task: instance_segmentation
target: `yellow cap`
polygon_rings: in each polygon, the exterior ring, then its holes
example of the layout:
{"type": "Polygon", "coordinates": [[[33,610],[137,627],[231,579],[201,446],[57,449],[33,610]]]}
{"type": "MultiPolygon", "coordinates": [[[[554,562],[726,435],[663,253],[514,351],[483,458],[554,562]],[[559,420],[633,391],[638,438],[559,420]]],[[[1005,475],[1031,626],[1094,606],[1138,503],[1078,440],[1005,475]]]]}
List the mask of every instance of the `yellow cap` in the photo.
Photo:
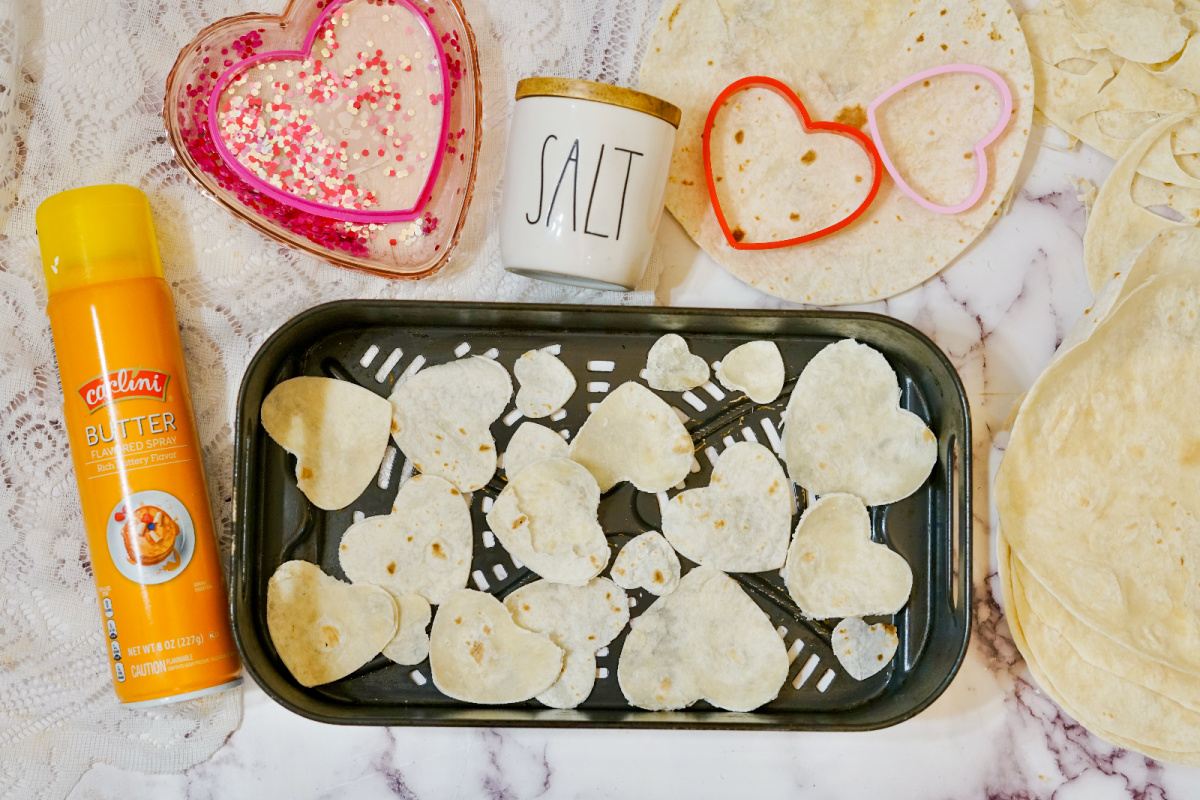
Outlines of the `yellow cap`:
{"type": "Polygon", "coordinates": [[[121,185],[104,185],[75,189],[51,196],[37,208],[36,224],[49,295],[86,285],[142,277],[162,277],[161,263],[149,203],[144,193],[133,187],[121,185]]]}

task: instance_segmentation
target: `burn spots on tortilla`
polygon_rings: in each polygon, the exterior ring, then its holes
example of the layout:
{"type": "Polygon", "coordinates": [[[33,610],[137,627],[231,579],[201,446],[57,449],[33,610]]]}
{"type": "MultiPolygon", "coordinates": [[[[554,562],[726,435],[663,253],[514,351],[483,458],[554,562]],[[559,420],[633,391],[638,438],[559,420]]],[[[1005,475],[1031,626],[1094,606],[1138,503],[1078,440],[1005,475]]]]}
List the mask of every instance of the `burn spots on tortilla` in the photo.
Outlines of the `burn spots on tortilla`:
{"type": "Polygon", "coordinates": [[[682,4],[681,2],[676,5],[674,9],[669,16],[667,21],[668,23],[668,30],[672,29],[673,22],[680,10],[682,4]]]}
{"type": "Polygon", "coordinates": [[[789,214],[789,219],[793,221],[797,221],[801,218],[800,217],[799,213],[793,212],[789,214]]]}
{"type": "Polygon", "coordinates": [[[484,646],[482,642],[475,641],[470,645],[469,652],[470,656],[475,660],[477,664],[482,664],[484,653],[484,646]]]}
{"type": "Polygon", "coordinates": [[[855,182],[858,183],[862,182],[863,179],[861,175],[855,175],[855,182]]]}
{"type": "Polygon", "coordinates": [[[861,129],[866,124],[867,120],[866,111],[860,104],[855,104],[857,105],[842,107],[835,116],[834,121],[840,124],[844,124],[857,129],[861,129]]]}
{"type": "Polygon", "coordinates": [[[814,163],[817,158],[817,153],[811,149],[804,153],[800,160],[803,164],[808,165],[814,163]]]}
{"type": "Polygon", "coordinates": [[[744,130],[738,130],[735,134],[734,138],[736,143],[741,144],[744,140],[744,130]]]}
{"type": "Polygon", "coordinates": [[[945,51],[948,49],[948,45],[946,44],[941,44],[940,46],[943,51],[945,51]]]}
{"type": "Polygon", "coordinates": [[[925,87],[929,87],[931,84],[931,82],[927,80],[923,82],[923,86],[925,87]]]}
{"type": "Polygon", "coordinates": [[[731,234],[735,242],[740,242],[744,239],[746,234],[742,228],[739,226],[734,228],[731,234]]]}
{"type": "Polygon", "coordinates": [[[395,573],[396,566],[395,562],[392,562],[387,565],[387,571],[390,575],[395,573]]]}
{"type": "Polygon", "coordinates": [[[432,555],[439,559],[445,560],[447,556],[442,546],[439,542],[434,542],[431,546],[432,555]]]}
{"type": "Polygon", "coordinates": [[[923,33],[916,38],[916,42],[921,43],[919,42],[923,42],[925,37],[924,37],[923,33]]]}
{"type": "Polygon", "coordinates": [[[301,468],[301,474],[300,476],[302,480],[308,480],[312,478],[314,474],[311,468],[306,467],[301,468]]]}

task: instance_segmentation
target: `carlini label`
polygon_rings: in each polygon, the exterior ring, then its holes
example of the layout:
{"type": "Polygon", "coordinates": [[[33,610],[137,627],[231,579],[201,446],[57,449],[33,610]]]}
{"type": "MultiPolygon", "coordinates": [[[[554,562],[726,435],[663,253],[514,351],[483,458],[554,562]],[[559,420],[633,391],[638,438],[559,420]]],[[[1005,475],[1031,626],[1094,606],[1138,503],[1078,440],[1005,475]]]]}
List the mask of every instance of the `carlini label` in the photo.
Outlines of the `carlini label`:
{"type": "Polygon", "coordinates": [[[134,369],[122,369],[97,376],[79,387],[77,391],[91,414],[108,401],[115,402],[135,398],[165,401],[170,374],[143,368],[134,369]]]}

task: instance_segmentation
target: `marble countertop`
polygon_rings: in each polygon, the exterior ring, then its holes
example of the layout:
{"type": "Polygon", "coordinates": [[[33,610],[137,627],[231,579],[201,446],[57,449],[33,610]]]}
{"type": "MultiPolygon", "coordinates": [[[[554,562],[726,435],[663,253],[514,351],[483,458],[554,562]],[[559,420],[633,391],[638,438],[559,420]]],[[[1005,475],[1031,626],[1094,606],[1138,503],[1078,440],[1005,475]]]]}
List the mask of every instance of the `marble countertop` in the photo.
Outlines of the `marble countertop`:
{"type": "MultiPolygon", "coordinates": [[[[73,800],[199,798],[506,798],[764,797],[863,798],[987,798],[997,800],[1200,797],[1200,771],[1164,765],[1103,743],[1066,716],[1032,681],[1008,635],[995,578],[991,481],[1005,442],[1004,423],[1014,399],[1031,385],[1068,328],[1091,300],[1082,265],[1083,203],[1078,199],[1077,176],[1101,182],[1112,161],[1090,150],[1065,152],[1049,143],[1052,134],[1036,127],[1011,211],[942,274],[898,297],[862,308],[899,317],[926,332],[951,356],[970,395],[975,432],[976,482],[974,631],[967,659],[952,685],[932,707],[908,722],[882,731],[843,734],[337,727],[318,724],[287,712],[252,685],[245,692],[245,721],[213,758],[181,775],[148,776],[99,765],[89,771],[70,795],[73,800]]],[[[790,306],[741,284],[700,253],[668,215],[658,237],[666,267],[656,293],[661,305],[777,308],[790,306]]]]}

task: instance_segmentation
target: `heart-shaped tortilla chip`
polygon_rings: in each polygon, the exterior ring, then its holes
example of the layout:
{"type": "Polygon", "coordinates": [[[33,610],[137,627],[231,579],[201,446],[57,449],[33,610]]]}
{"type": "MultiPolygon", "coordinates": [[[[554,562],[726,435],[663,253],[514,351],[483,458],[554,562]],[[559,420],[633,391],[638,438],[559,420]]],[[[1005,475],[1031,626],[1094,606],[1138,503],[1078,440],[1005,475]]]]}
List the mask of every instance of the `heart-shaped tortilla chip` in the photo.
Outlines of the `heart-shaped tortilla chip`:
{"type": "Polygon", "coordinates": [[[680,482],[689,474],[693,456],[693,441],[673,409],[654,393],[637,383],[627,382],[610,393],[595,409],[573,439],[570,449],[570,458],[586,467],[596,479],[601,492],[605,492],[626,479],[642,492],[664,491],[680,482]]]}
{"type": "Polygon", "coordinates": [[[296,377],[278,384],[264,400],[261,411],[262,424],[272,439],[297,458],[296,473],[298,486],[314,505],[325,510],[340,510],[359,497],[375,476],[387,446],[387,432],[392,411],[387,401],[370,391],[349,382],[319,377],[296,377]]]}
{"type": "Polygon", "coordinates": [[[290,561],[280,565],[268,582],[267,601],[267,623],[272,642],[284,664],[302,686],[311,687],[337,680],[354,672],[372,659],[390,642],[397,630],[397,607],[391,595],[379,587],[349,585],[325,574],[317,565],[301,561],[290,561]]]}
{"type": "Polygon", "coordinates": [[[536,461],[552,458],[567,458],[569,454],[569,446],[562,436],[543,425],[530,422],[521,423],[511,438],[503,456],[503,464],[506,476],[511,480],[525,468],[536,461]]]}
{"type": "Polygon", "coordinates": [[[905,559],[885,545],[872,541],[870,516],[861,500],[850,494],[833,494],[822,497],[803,512],[787,555],[785,579],[790,594],[806,616],[815,619],[888,615],[896,613],[907,603],[912,587],[912,571],[905,559]]]}
{"type": "Polygon", "coordinates": [[[868,625],[862,620],[854,617],[844,619],[835,627],[831,639],[831,646],[837,659],[849,676],[856,680],[861,681],[883,670],[891,661],[899,645],[895,626],[883,623],[868,625]]]}
{"type": "Polygon", "coordinates": [[[645,377],[651,387],[661,391],[686,391],[701,385],[709,379],[709,367],[702,357],[691,354],[686,341],[677,334],[666,334],[657,340],[648,352],[645,377]]]}
{"type": "Polygon", "coordinates": [[[515,403],[516,407],[524,416],[535,419],[549,416],[563,407],[576,390],[576,381],[570,369],[555,356],[542,350],[530,350],[521,356],[514,365],[513,372],[520,384],[515,403]]]}
{"type": "Polygon", "coordinates": [[[655,601],[638,619],[624,643],[618,667],[618,680],[623,693],[632,705],[649,710],[670,710],[686,708],[701,698],[722,709],[748,712],[776,698],[787,676],[789,664],[784,644],[768,617],[737,583],[717,569],[703,565],[686,574],[674,592],[655,601]]]}
{"type": "Polygon", "coordinates": [[[654,530],[633,538],[622,548],[614,562],[611,571],[612,581],[624,589],[644,589],[654,595],[663,596],[671,593],[677,588],[680,580],[681,567],[677,554],[662,535],[654,530]]]}
{"type": "Polygon", "coordinates": [[[708,487],[688,490],[677,495],[666,505],[662,517],[663,534],[676,550],[690,560],[729,572],[759,572],[778,569],[784,565],[795,506],[790,483],[775,456],[764,446],[751,442],[739,442],[726,449],[718,458],[708,487]]]}
{"type": "Polygon", "coordinates": [[[434,685],[449,697],[469,703],[498,704],[522,702],[542,693],[557,681],[563,667],[563,651],[545,635],[531,632],[518,626],[503,603],[489,594],[472,590],[461,590],[449,596],[439,608],[433,623],[430,640],[430,665],[434,685]]]}
{"type": "Polygon", "coordinates": [[[601,572],[609,560],[607,541],[597,518],[600,492],[595,480],[584,467],[569,459],[545,459],[531,464],[510,480],[486,516],[491,529],[510,554],[542,577],[554,582],[582,586],[601,572]]]}
{"type": "Polygon", "coordinates": [[[418,594],[433,604],[439,604],[451,593],[464,587],[469,576],[473,550],[472,524],[469,509],[461,493],[445,480],[430,475],[416,475],[402,485],[395,500],[391,514],[369,517],[351,525],[343,535],[338,548],[341,568],[352,582],[379,585],[398,597],[412,593],[418,594]]]}
{"type": "Polygon", "coordinates": [[[403,594],[395,597],[400,615],[398,630],[392,640],[383,649],[383,654],[392,661],[399,664],[409,666],[418,664],[427,657],[429,650],[429,637],[427,629],[431,619],[431,604],[419,594],[403,594]]]}
{"type": "Polygon", "coordinates": [[[772,341],[751,341],[735,348],[727,354],[717,367],[716,374],[721,384],[731,391],[742,391],[755,403],[764,404],[773,402],[780,394],[786,377],[784,362],[778,348],[772,341]]]}
{"type": "Polygon", "coordinates": [[[393,408],[392,435],[400,449],[420,472],[445,478],[466,494],[482,488],[494,475],[497,461],[496,446],[489,427],[502,413],[512,395],[512,383],[507,371],[492,360],[482,357],[473,357],[423,369],[397,386],[389,399],[393,408]]]}
{"type": "Polygon", "coordinates": [[[784,453],[792,479],[815,495],[843,492],[855,494],[871,507],[894,502],[912,494],[926,481],[938,457],[937,439],[918,416],[900,407],[901,391],[895,374],[880,352],[847,338],[823,348],[806,366],[793,389],[785,415],[784,453]]]}
{"type": "Polygon", "coordinates": [[[528,630],[549,635],[550,639],[564,651],[564,669],[556,683],[536,698],[552,708],[574,708],[590,696],[596,677],[595,651],[609,644],[619,635],[629,620],[628,596],[609,579],[595,578],[582,587],[576,587],[537,580],[508,595],[504,602],[517,625],[528,630]]]}

